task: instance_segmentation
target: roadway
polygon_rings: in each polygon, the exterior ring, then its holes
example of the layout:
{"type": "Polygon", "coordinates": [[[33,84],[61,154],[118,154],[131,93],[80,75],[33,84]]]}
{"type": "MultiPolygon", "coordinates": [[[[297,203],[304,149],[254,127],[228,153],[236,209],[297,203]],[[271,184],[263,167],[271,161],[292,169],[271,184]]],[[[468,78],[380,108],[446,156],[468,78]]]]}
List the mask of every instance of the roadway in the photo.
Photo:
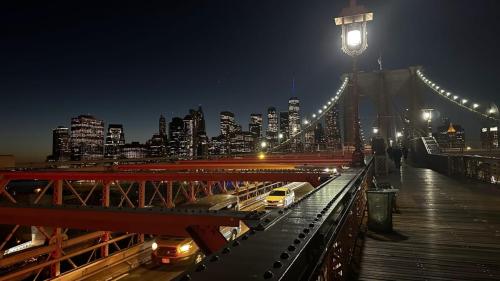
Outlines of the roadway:
{"type": "MultiPolygon", "coordinates": [[[[128,281],[145,280],[143,281],[164,280],[169,280],[173,279],[185,271],[191,264],[165,265],[155,265],[149,261],[146,263],[138,266],[134,264],[123,263],[113,268],[113,271],[107,270],[84,280],[108,281],[115,280],[128,281]],[[130,269],[130,271],[124,274],[118,275],[113,274],[113,272],[122,272],[130,269]]],[[[295,201],[299,200],[307,193],[314,189],[314,188],[309,184],[294,190],[295,194],[295,201]]],[[[265,210],[264,200],[265,196],[262,199],[243,208],[242,211],[265,210]]],[[[242,231],[238,234],[241,235],[248,231],[248,227],[243,224],[242,231]]],[[[144,254],[144,258],[148,259],[151,251],[144,254]]]]}

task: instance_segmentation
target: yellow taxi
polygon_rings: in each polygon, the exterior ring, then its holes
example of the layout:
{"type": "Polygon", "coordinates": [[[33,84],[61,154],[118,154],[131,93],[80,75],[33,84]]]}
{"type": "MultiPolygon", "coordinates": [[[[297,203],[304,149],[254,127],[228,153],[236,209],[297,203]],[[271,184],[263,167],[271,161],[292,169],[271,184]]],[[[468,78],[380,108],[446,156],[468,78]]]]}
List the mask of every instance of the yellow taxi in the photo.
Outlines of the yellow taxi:
{"type": "Polygon", "coordinates": [[[294,202],[295,198],[295,196],[294,191],[286,187],[279,187],[281,188],[276,188],[272,190],[266,198],[265,201],[265,206],[270,208],[277,207],[286,207],[290,205],[294,202]]]}

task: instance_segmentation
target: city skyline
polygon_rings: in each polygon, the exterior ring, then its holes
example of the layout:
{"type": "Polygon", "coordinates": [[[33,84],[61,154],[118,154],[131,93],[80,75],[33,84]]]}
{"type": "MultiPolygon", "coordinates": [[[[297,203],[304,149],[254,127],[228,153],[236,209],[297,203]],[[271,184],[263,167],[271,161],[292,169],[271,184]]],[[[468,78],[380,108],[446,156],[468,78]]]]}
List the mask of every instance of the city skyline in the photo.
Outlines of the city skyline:
{"type": "MultiPolygon", "coordinates": [[[[321,105],[317,102],[328,99],[340,83],[340,75],[350,70],[350,61],[339,49],[339,33],[331,19],[345,6],[345,2],[323,1],[312,3],[300,1],[287,1],[285,10],[282,3],[225,3],[215,1],[209,5],[200,3],[166,4],[157,6],[125,4],[121,5],[103,4],[98,10],[90,1],[75,10],[73,4],[57,1],[45,7],[41,4],[25,7],[14,3],[2,10],[2,22],[7,26],[5,43],[0,48],[5,70],[0,82],[4,109],[1,113],[0,136],[0,154],[14,154],[19,161],[43,160],[50,149],[50,132],[64,121],[80,114],[92,114],[106,121],[106,125],[113,123],[124,124],[129,139],[145,143],[157,129],[156,120],[161,113],[168,119],[182,115],[185,109],[203,104],[207,118],[207,133],[213,137],[218,129],[217,119],[219,111],[230,110],[236,114],[238,123],[246,125],[248,115],[255,112],[265,114],[269,106],[276,106],[278,113],[286,108],[282,101],[292,96],[291,84],[294,77],[303,114],[311,114],[321,105]],[[281,20],[274,20],[278,12],[281,20]]],[[[438,4],[432,1],[390,1],[383,3],[359,1],[373,9],[378,18],[369,28],[370,47],[360,60],[360,68],[367,71],[378,70],[377,58],[382,54],[384,69],[392,69],[409,65],[421,65],[442,84],[463,95],[477,98],[483,104],[498,102],[499,87],[496,83],[498,55],[494,36],[484,26],[495,28],[492,15],[498,4],[494,1],[485,2],[470,9],[470,1],[442,1],[438,4]],[[482,41],[483,51],[473,52],[478,39],[482,41]],[[481,70],[479,75],[474,75],[476,68],[481,70]],[[427,21],[420,21],[423,14],[427,21]]],[[[478,118],[459,115],[450,105],[442,105],[442,115],[450,116],[470,132],[478,131],[482,125],[478,118]]],[[[373,110],[362,108],[361,119],[373,119],[373,110]]]]}
{"type": "MultiPolygon", "coordinates": [[[[206,132],[205,115],[201,106],[196,109],[188,109],[189,113],[182,118],[178,116],[173,116],[169,122],[162,113],[158,119],[158,131],[152,133],[152,137],[143,143],[133,140],[126,142],[124,124],[108,123],[105,133],[106,122],[95,116],[86,114],[71,118],[71,126],[59,125],[52,130],[52,154],[47,156],[46,161],[90,160],[104,158],[112,159],[154,157],[177,157],[181,159],[204,158],[211,154],[242,153],[256,152],[260,150],[260,141],[285,141],[288,137],[288,127],[297,125],[300,130],[300,100],[296,97],[291,97],[288,101],[288,111],[282,112],[271,119],[279,117],[270,123],[278,121],[280,125],[277,132],[269,132],[263,128],[269,128],[269,117],[264,120],[261,113],[251,113],[247,128],[236,122],[235,113],[228,111],[220,111],[219,133],[210,137],[206,132]],[[289,113],[296,116],[296,122],[289,123],[289,113]],[[286,128],[282,128],[282,122],[286,123],[286,128]],[[282,113],[286,113],[286,118],[281,117],[282,113]]],[[[276,123],[270,127],[276,127],[276,123]]],[[[276,108],[271,107],[267,110],[276,108]]]]}

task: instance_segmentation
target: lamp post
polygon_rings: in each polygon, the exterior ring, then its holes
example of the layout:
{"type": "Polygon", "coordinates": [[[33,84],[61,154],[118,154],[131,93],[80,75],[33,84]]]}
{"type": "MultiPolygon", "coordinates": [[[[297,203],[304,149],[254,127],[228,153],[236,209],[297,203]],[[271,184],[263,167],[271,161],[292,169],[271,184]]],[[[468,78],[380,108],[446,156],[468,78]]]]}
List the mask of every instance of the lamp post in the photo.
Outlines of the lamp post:
{"type": "Polygon", "coordinates": [[[342,28],[342,51],[353,58],[353,66],[352,93],[352,97],[354,104],[353,116],[354,142],[354,151],[352,157],[353,166],[360,166],[364,165],[364,154],[362,150],[362,146],[360,134],[359,113],[359,96],[357,90],[357,57],[365,51],[367,47],[367,39],[366,22],[373,20],[373,13],[369,12],[364,6],[357,5],[355,0],[350,0],[350,5],[342,10],[340,17],[335,18],[336,25],[340,25],[342,28]]]}
{"type": "Polygon", "coordinates": [[[431,124],[432,118],[432,113],[433,109],[425,109],[421,110],[423,111],[422,115],[423,119],[427,122],[427,132],[429,137],[433,136],[432,135],[432,128],[431,124]]]}

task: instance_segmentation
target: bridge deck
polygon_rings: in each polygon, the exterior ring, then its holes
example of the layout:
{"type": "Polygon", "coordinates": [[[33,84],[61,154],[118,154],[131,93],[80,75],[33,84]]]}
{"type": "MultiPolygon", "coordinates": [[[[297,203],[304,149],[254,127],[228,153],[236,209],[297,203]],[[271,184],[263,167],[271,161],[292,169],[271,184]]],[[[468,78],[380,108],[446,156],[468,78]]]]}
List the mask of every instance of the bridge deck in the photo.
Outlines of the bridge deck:
{"type": "Polygon", "coordinates": [[[393,216],[394,233],[387,235],[376,234],[368,231],[362,252],[359,280],[500,280],[500,188],[494,186],[455,180],[430,170],[404,166],[401,176],[392,175],[389,180],[397,187],[401,187],[398,200],[401,213],[393,216]]]}

